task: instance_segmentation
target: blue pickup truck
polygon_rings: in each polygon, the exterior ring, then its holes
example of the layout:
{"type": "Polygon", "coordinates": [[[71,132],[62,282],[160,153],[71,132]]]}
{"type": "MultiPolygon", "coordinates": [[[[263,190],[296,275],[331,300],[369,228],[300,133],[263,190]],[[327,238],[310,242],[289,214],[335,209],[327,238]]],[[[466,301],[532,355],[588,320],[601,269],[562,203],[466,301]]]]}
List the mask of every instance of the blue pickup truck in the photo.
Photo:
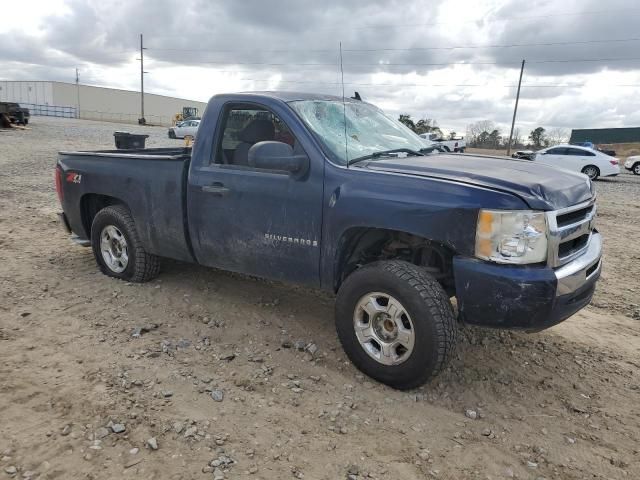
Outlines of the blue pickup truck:
{"type": "Polygon", "coordinates": [[[208,103],[193,148],[60,152],[56,169],[57,190],[63,210],[59,218],[76,243],[92,247],[98,266],[105,275],[128,281],[145,282],[159,275],[161,256],[322,289],[336,293],[335,320],[339,338],[352,363],[374,379],[400,389],[415,388],[442,371],[455,348],[458,322],[499,328],[538,331],[566,319],[589,303],[601,270],[601,236],[594,227],[596,209],[594,188],[587,176],[521,160],[488,156],[442,153],[373,105],[357,100],[305,93],[264,92],[216,95],[208,103]]]}

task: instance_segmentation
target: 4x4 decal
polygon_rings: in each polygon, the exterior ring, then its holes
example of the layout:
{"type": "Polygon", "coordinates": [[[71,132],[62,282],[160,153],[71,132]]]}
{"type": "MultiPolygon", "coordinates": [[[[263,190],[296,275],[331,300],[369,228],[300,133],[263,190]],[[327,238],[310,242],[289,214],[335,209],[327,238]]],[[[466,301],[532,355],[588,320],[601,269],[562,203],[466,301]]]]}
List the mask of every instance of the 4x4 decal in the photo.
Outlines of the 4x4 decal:
{"type": "Polygon", "coordinates": [[[69,183],[73,183],[80,184],[82,179],[82,175],[74,172],[68,172],[66,175],[66,181],[69,183]]]}

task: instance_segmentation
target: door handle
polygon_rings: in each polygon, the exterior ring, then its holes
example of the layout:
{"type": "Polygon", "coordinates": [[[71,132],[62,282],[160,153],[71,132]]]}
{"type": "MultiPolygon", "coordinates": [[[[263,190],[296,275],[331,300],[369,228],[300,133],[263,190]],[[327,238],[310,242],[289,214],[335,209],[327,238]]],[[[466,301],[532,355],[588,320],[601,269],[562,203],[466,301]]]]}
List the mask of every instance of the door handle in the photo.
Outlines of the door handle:
{"type": "Polygon", "coordinates": [[[230,193],[231,190],[223,185],[222,183],[215,183],[211,185],[205,185],[201,187],[202,191],[207,193],[211,193],[220,196],[224,196],[230,193]]]}

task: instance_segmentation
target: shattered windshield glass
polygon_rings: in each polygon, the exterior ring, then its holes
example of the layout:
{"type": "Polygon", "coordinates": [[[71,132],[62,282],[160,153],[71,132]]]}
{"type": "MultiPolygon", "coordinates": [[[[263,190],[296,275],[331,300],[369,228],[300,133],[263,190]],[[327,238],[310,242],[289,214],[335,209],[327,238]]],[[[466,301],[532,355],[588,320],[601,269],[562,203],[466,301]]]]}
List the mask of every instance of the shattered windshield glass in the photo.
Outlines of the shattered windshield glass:
{"type": "Polygon", "coordinates": [[[348,101],[344,102],[337,100],[305,100],[289,102],[289,104],[321,142],[325,150],[332,160],[340,164],[345,165],[351,160],[383,151],[398,149],[408,149],[418,151],[430,146],[431,142],[420,137],[401,123],[388,117],[384,112],[373,105],[358,101],[348,101]],[[345,118],[347,136],[345,141],[345,118]]]}

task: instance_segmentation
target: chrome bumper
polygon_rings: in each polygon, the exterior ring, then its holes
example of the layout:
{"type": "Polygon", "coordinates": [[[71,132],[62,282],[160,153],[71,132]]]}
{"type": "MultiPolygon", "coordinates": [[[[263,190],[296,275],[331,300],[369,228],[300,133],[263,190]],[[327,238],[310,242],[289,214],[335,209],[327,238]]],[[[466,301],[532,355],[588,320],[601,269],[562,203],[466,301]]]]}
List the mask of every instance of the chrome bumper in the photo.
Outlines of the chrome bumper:
{"type": "Polygon", "coordinates": [[[601,271],[602,265],[601,259],[602,251],[602,236],[595,231],[593,231],[587,249],[583,254],[554,271],[557,281],[556,297],[573,293],[592,280],[597,279],[601,271]]]}

